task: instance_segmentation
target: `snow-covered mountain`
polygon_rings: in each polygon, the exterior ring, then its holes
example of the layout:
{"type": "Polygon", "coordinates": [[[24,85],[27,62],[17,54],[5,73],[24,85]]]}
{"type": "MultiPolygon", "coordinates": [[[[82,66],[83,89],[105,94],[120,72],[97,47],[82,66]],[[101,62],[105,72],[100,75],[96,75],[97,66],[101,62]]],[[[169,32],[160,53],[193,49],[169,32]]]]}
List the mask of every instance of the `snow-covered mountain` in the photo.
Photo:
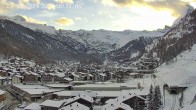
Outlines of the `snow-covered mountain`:
{"type": "Polygon", "coordinates": [[[196,19],[196,10],[192,11],[194,12],[188,14],[177,23],[179,24],[174,25],[171,30],[166,33],[166,34],[159,39],[155,41],[149,47],[147,50],[148,52],[148,56],[152,56],[157,59],[159,60],[160,64],[166,62],[168,62],[172,60],[175,60],[175,57],[182,52],[192,48],[191,47],[196,43],[196,36],[195,38],[196,32],[195,33],[196,19]]]}
{"type": "Polygon", "coordinates": [[[36,24],[27,22],[26,21],[22,16],[17,15],[17,16],[10,17],[4,16],[0,16],[0,19],[5,19],[10,20],[25,27],[37,32],[41,32],[42,33],[47,34],[56,39],[63,40],[67,40],[65,37],[73,39],[79,42],[84,45],[87,49],[86,53],[91,54],[100,54],[107,53],[111,51],[116,50],[122,47],[129,42],[137,39],[140,37],[158,37],[162,36],[167,32],[169,28],[156,30],[154,31],[135,31],[129,30],[121,31],[117,31],[97,30],[90,31],[80,30],[76,31],[66,30],[56,30],[54,27],[40,24],[36,24]],[[54,36],[58,36],[59,37],[54,37],[54,36]]]}
{"type": "MultiPolygon", "coordinates": [[[[80,30],[76,31],[66,30],[57,30],[53,27],[45,25],[26,22],[26,21],[23,17],[18,15],[19,16],[10,17],[4,16],[0,16],[1,24],[0,26],[2,31],[7,34],[8,34],[13,37],[13,38],[17,36],[19,38],[15,39],[19,42],[24,42],[29,45],[29,47],[34,49],[39,52],[37,53],[41,54],[41,56],[47,53],[46,57],[47,56],[49,56],[49,59],[61,60],[65,59],[69,59],[72,57],[71,59],[75,59],[73,56],[78,56],[77,59],[83,54],[87,56],[91,55],[90,56],[99,60],[102,61],[104,55],[114,51],[123,50],[120,48],[123,48],[126,44],[130,44],[131,41],[139,40],[141,37],[146,38],[152,40],[165,34],[170,28],[161,29],[154,31],[130,31],[132,30],[118,31],[96,30],[90,31],[80,30]],[[46,41],[42,41],[41,39],[45,40],[46,41]],[[59,50],[59,52],[55,51],[59,50]]],[[[136,51],[132,52],[131,51],[133,50],[129,50],[132,55],[136,51]]],[[[28,47],[27,45],[23,47],[28,47]]]]}
{"type": "MultiPolygon", "coordinates": [[[[165,34],[168,30],[168,28],[166,29],[154,31],[133,31],[129,30],[121,31],[115,31],[99,30],[87,31],[83,30],[75,31],[60,31],[60,34],[64,36],[72,38],[80,42],[86,46],[86,47],[90,47],[95,49],[99,51],[101,53],[107,53],[111,51],[116,50],[124,46],[128,43],[133,40],[139,39],[139,37],[159,37],[165,34]]],[[[87,53],[91,53],[90,51],[87,53]]]]}
{"type": "Polygon", "coordinates": [[[14,22],[6,19],[0,19],[0,42],[1,48],[0,53],[4,54],[8,56],[16,56],[23,57],[28,59],[43,60],[47,61],[62,60],[75,60],[79,61],[84,60],[87,62],[94,61],[100,62],[102,60],[97,57],[85,53],[86,49],[81,43],[76,41],[76,40],[69,38],[65,38],[61,40],[57,37],[60,37],[56,35],[51,35],[36,31],[32,30],[14,22]]]}
{"type": "Polygon", "coordinates": [[[174,21],[173,26],[176,26],[182,18],[183,18],[187,15],[193,12],[194,8],[192,6],[188,5],[187,6],[183,13],[181,14],[183,15],[181,15],[174,21]]]}
{"type": "Polygon", "coordinates": [[[6,16],[0,16],[0,19],[9,20],[21,25],[34,31],[42,32],[43,33],[53,35],[57,35],[57,32],[55,28],[51,26],[47,26],[44,24],[38,24],[27,22],[24,17],[20,16],[21,15],[17,15],[15,16],[10,16],[12,17],[6,16]]]}

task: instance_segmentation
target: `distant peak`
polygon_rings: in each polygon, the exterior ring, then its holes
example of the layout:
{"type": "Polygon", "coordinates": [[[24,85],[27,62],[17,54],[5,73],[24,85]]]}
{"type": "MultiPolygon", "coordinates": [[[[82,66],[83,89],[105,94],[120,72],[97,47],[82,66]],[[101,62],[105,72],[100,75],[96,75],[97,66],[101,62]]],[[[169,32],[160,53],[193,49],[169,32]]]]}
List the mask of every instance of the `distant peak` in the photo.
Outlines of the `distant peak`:
{"type": "Polygon", "coordinates": [[[192,5],[187,5],[187,7],[185,13],[186,15],[189,14],[194,11],[194,7],[190,6],[192,5]]]}
{"type": "Polygon", "coordinates": [[[25,18],[20,15],[17,15],[11,18],[15,21],[17,21],[26,22],[25,18]]]}
{"type": "Polygon", "coordinates": [[[194,7],[193,7],[190,5],[186,5],[186,9],[184,11],[181,15],[182,16],[180,16],[174,21],[173,26],[177,25],[181,19],[185,17],[187,15],[193,12],[194,11],[194,7]]]}

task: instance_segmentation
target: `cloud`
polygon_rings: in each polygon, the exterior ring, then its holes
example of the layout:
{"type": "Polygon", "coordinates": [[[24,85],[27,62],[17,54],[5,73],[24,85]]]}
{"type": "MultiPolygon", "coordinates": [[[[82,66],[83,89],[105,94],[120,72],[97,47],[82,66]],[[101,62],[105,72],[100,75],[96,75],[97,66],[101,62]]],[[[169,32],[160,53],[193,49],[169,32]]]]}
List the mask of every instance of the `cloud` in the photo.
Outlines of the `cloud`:
{"type": "Polygon", "coordinates": [[[41,2],[41,0],[31,0],[32,2],[36,4],[40,4],[41,2]]]}
{"type": "Polygon", "coordinates": [[[25,4],[29,3],[30,0],[21,0],[18,2],[25,4]]]}
{"type": "Polygon", "coordinates": [[[16,3],[8,0],[0,0],[0,8],[1,6],[0,10],[0,14],[6,14],[14,10],[15,9],[24,9],[22,10],[30,9],[26,4],[30,2],[30,0],[20,0],[16,3]]]}
{"type": "Polygon", "coordinates": [[[57,23],[61,25],[69,26],[70,25],[74,24],[74,21],[71,19],[65,17],[61,17],[63,18],[60,18],[54,21],[57,23]]]}
{"type": "Polygon", "coordinates": [[[80,17],[76,17],[75,19],[76,21],[80,21],[84,19],[80,17]]]}
{"type": "Polygon", "coordinates": [[[41,3],[41,0],[19,0],[20,5],[22,3],[23,4],[34,3],[38,5],[41,3]]]}
{"type": "Polygon", "coordinates": [[[170,11],[172,12],[172,16],[178,17],[179,16],[184,12],[184,10],[189,3],[194,1],[196,0],[102,0],[102,3],[105,5],[113,6],[118,7],[126,7],[128,8],[137,7],[135,6],[140,7],[145,7],[152,8],[152,9],[160,11],[165,10],[170,11]]]}
{"type": "Polygon", "coordinates": [[[48,4],[47,5],[47,9],[50,10],[55,10],[56,8],[56,6],[54,4],[50,3],[48,4]]]}
{"type": "Polygon", "coordinates": [[[56,2],[61,3],[66,3],[73,4],[73,0],[55,0],[56,2]]]}
{"type": "Polygon", "coordinates": [[[73,20],[77,21],[88,22],[88,19],[85,17],[77,17],[73,20]]]}
{"type": "Polygon", "coordinates": [[[143,8],[135,7],[134,9],[136,13],[139,13],[139,16],[133,16],[130,14],[122,14],[117,16],[113,16],[115,17],[115,19],[111,19],[111,24],[114,30],[130,29],[133,30],[155,30],[160,28],[164,28],[166,24],[167,25],[171,26],[176,18],[172,16],[171,17],[171,12],[161,11],[154,10],[150,8],[144,7],[143,8]],[[145,11],[147,12],[144,12],[145,11]],[[117,18],[119,19],[116,19],[117,18]]]}
{"type": "Polygon", "coordinates": [[[43,10],[45,11],[40,11],[40,13],[36,15],[36,17],[41,18],[48,18],[49,16],[49,18],[58,16],[62,13],[55,12],[57,11],[43,10]]]}
{"type": "Polygon", "coordinates": [[[47,22],[38,20],[24,15],[20,15],[24,18],[25,18],[26,21],[31,23],[42,24],[47,24],[47,22]]]}

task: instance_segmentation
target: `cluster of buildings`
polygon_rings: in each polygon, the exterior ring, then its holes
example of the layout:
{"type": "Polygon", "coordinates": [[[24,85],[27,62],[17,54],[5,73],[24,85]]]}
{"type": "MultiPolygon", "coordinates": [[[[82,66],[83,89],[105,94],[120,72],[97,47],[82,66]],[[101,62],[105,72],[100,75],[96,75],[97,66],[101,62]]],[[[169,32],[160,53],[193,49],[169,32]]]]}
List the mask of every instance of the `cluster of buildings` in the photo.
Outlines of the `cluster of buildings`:
{"type": "Polygon", "coordinates": [[[44,84],[49,83],[67,83],[74,82],[76,83],[84,81],[91,82],[103,82],[107,81],[116,82],[121,82],[128,77],[137,78],[141,78],[143,74],[146,71],[136,71],[137,74],[133,73],[133,70],[129,69],[116,68],[112,68],[106,69],[98,65],[85,66],[81,67],[80,65],[75,66],[67,66],[62,68],[50,66],[44,66],[36,65],[35,62],[31,61],[26,61],[25,59],[19,58],[15,58],[15,57],[5,61],[1,61],[0,64],[0,85],[13,84],[22,84],[20,83],[27,84],[40,83],[44,84]]]}
{"type": "Polygon", "coordinates": [[[100,65],[88,65],[82,66],[79,64],[66,65],[65,67],[51,66],[41,66],[32,61],[28,61],[24,59],[15,57],[5,61],[0,61],[0,86],[7,86],[6,89],[8,91],[19,100],[22,101],[24,100],[32,103],[24,108],[26,110],[133,110],[143,110],[146,106],[146,97],[148,93],[148,89],[147,91],[140,89],[137,84],[132,85],[128,85],[123,82],[129,78],[142,78],[146,73],[149,74],[149,71],[133,70],[125,68],[119,68],[111,67],[100,65]]]}
{"type": "Polygon", "coordinates": [[[120,96],[114,97],[116,98],[111,98],[108,100],[103,104],[97,103],[96,97],[90,96],[86,94],[81,93],[74,96],[70,96],[69,98],[60,100],[46,100],[41,103],[32,103],[25,107],[24,110],[144,110],[146,107],[146,95],[140,95],[128,93],[129,94],[124,94],[120,96]]]}

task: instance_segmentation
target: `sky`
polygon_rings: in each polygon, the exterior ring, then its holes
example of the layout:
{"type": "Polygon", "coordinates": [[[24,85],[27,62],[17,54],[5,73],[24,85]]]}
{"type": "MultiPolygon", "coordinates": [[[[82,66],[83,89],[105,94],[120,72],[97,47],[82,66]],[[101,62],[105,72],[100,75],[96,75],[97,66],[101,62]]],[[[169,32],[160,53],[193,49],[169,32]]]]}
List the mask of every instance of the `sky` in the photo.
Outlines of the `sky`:
{"type": "Polygon", "coordinates": [[[195,9],[196,5],[196,0],[0,0],[0,15],[12,16],[19,15],[23,16],[27,22],[30,22],[40,24],[46,24],[50,26],[54,26],[56,29],[75,30],[83,29],[86,30],[96,30],[101,29],[118,31],[127,30],[153,30],[160,29],[165,27],[165,25],[171,26],[175,20],[183,14],[187,10],[187,5],[192,5],[195,9]]]}

